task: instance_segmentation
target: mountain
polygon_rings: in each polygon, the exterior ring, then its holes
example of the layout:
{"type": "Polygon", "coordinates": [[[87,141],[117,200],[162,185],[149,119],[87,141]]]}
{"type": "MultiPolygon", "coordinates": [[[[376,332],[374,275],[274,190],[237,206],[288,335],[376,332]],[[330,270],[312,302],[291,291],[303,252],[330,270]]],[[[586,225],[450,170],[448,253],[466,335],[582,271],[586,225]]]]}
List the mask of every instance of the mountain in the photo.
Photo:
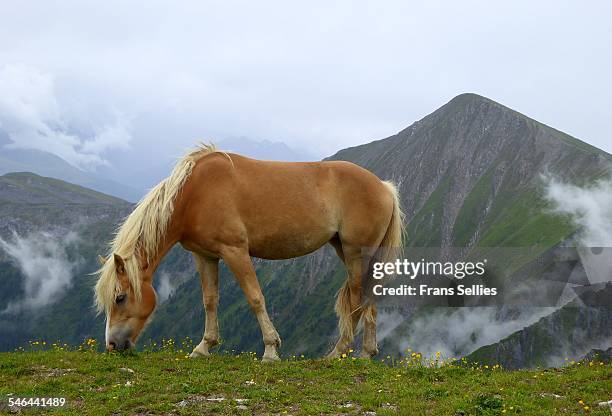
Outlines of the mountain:
{"type": "Polygon", "coordinates": [[[56,179],[43,177],[30,173],[12,173],[0,177],[0,348],[4,350],[24,345],[30,340],[44,336],[48,339],[62,339],[73,341],[103,329],[103,323],[96,322],[91,305],[91,273],[97,268],[96,255],[104,252],[104,246],[118,220],[130,212],[131,204],[120,199],[56,179]]]}
{"type": "MultiPolygon", "coordinates": [[[[104,322],[102,317],[96,317],[92,304],[94,278],[91,274],[98,268],[97,255],[105,253],[107,243],[111,238],[117,224],[131,212],[133,205],[121,199],[56,179],[44,177],[30,173],[11,173],[0,177],[0,350],[7,350],[26,345],[29,340],[42,339],[79,343],[87,336],[98,336],[104,332],[104,322]]],[[[161,267],[160,274],[169,267],[179,271],[191,266],[190,258],[183,250],[173,250],[161,267]]]]}
{"type": "Polygon", "coordinates": [[[382,178],[388,178],[398,182],[408,220],[408,243],[413,246],[525,246],[537,244],[545,246],[558,242],[568,234],[569,228],[544,212],[541,174],[549,173],[562,180],[583,183],[605,175],[612,156],[588,144],[536,121],[491,100],[474,94],[461,94],[431,114],[395,135],[386,139],[340,151],[329,159],[351,161],[367,168],[382,178]],[[545,227],[544,233],[537,232],[540,227],[545,227]]]}
{"type": "Polygon", "coordinates": [[[120,199],[56,179],[44,177],[31,173],[11,173],[0,177],[0,237],[5,238],[15,231],[19,234],[26,232],[37,232],[45,228],[69,229],[76,223],[80,222],[99,221],[109,220],[115,222],[121,217],[130,212],[131,204],[120,199]]]}
{"type": "Polygon", "coordinates": [[[0,175],[12,172],[31,172],[41,175],[55,178],[70,182],[131,201],[137,201],[141,196],[141,192],[127,185],[100,177],[94,173],[83,171],[71,165],[60,157],[48,152],[32,149],[13,149],[3,146],[0,141],[0,175]]]}
{"type": "Polygon", "coordinates": [[[11,203],[38,204],[90,204],[125,205],[127,201],[79,186],[71,184],[54,178],[43,177],[32,173],[27,172],[23,173],[10,173],[0,177],[0,200],[11,203]]]}

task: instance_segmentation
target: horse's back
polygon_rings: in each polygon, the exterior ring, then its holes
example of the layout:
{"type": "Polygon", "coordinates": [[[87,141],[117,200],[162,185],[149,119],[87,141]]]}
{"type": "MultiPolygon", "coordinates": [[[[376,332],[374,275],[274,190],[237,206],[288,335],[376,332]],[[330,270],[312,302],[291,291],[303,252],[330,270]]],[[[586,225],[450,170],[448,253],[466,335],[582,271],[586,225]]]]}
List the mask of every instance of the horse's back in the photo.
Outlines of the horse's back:
{"type": "Polygon", "coordinates": [[[257,160],[234,154],[216,154],[206,155],[196,166],[190,185],[194,205],[200,210],[193,220],[206,223],[200,226],[210,232],[227,233],[231,230],[243,233],[247,241],[252,255],[264,258],[287,258],[299,256],[315,250],[337,235],[356,240],[362,239],[364,244],[369,243],[376,228],[390,217],[387,194],[381,181],[372,173],[350,162],[338,161],[308,162],[282,162],[257,160]]]}

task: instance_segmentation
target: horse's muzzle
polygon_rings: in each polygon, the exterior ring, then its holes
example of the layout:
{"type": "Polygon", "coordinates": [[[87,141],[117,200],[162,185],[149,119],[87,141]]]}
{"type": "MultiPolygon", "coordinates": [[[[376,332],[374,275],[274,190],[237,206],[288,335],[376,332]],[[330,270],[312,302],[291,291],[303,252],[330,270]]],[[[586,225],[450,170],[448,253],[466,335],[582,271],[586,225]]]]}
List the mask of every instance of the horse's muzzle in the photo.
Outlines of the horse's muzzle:
{"type": "Polygon", "coordinates": [[[131,340],[127,339],[126,340],[120,341],[112,340],[107,343],[107,348],[106,346],[107,351],[111,352],[112,351],[123,351],[131,349],[134,346],[131,340]]]}

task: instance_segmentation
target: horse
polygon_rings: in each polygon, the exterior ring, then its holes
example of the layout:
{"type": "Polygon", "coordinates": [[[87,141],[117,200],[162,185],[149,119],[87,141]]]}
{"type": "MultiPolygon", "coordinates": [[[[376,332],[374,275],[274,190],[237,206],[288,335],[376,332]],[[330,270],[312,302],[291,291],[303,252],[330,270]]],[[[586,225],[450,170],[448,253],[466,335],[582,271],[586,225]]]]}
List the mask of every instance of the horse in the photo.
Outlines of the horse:
{"type": "Polygon", "coordinates": [[[101,264],[95,289],[95,302],[98,312],[106,315],[105,343],[107,351],[132,349],[156,306],[156,295],[153,286],[154,272],[165,254],[178,242],[192,254],[200,276],[205,317],[203,340],[191,352],[190,357],[207,356],[219,340],[217,309],[219,297],[218,271],[219,261],[223,260],[235,277],[259,323],[265,348],[262,361],[279,361],[280,337],[267,313],[265,301],[250,257],[274,260],[292,258],[308,254],[329,243],[347,268],[348,276],[336,297],[335,309],[339,320],[339,337],[328,357],[337,357],[346,353],[352,344],[359,321],[363,323],[362,357],[369,358],[378,353],[376,338],[376,304],[365,299],[362,272],[364,255],[371,255],[372,250],[382,250],[385,258],[391,259],[401,245],[404,223],[397,187],[392,183],[383,181],[366,169],[345,161],[299,162],[262,161],[218,150],[214,145],[202,144],[178,161],[171,174],[148,192],[117,230],[106,257],[99,256],[101,264]]]}

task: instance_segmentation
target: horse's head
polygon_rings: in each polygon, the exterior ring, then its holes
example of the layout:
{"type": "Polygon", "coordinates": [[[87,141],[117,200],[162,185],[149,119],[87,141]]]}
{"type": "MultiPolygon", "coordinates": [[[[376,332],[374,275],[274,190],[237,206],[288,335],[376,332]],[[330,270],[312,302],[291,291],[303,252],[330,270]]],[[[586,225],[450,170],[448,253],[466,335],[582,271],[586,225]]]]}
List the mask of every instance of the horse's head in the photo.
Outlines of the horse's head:
{"type": "Polygon", "coordinates": [[[152,284],[151,276],[143,276],[144,271],[139,266],[126,265],[126,260],[114,253],[111,265],[104,264],[103,269],[108,267],[110,272],[115,271],[110,276],[114,276],[115,282],[107,282],[109,286],[106,290],[106,294],[102,293],[106,289],[102,288],[97,294],[99,301],[101,296],[107,298],[103,301],[106,312],[106,329],[105,333],[106,347],[108,351],[116,350],[120,351],[133,348],[139,335],[156,306],[156,294],[152,284]],[[138,287],[134,287],[138,281],[138,287]],[[132,275],[138,273],[137,277],[132,275]]]}

